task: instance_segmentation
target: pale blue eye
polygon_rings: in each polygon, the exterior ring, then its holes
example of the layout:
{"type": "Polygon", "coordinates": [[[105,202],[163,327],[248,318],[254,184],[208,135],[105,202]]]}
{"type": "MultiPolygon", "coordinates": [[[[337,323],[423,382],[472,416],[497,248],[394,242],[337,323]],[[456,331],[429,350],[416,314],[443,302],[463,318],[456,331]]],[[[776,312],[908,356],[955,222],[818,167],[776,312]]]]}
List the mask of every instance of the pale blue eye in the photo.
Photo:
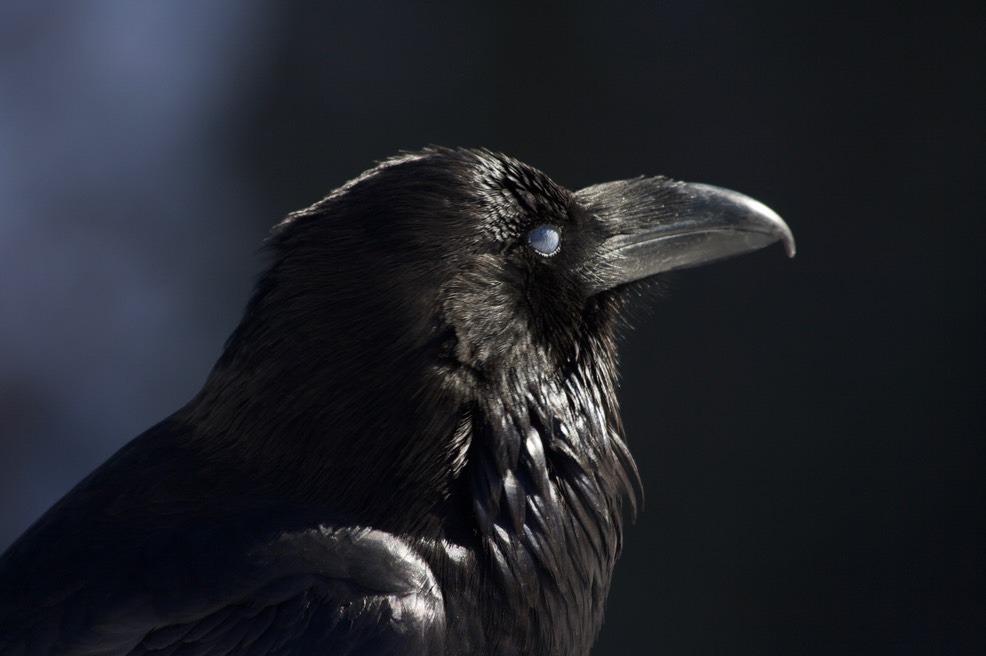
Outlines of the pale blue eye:
{"type": "Polygon", "coordinates": [[[555,254],[558,250],[560,246],[560,233],[557,227],[550,225],[540,225],[530,230],[527,236],[528,245],[542,255],[549,256],[555,254]]]}

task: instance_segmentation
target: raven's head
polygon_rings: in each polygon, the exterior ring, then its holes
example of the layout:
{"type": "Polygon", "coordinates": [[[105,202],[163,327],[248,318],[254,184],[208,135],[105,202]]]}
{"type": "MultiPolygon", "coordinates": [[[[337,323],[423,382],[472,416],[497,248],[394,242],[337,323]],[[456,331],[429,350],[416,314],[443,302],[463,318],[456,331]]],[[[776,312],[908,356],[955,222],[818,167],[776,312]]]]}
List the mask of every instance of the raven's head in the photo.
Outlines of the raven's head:
{"type": "Polygon", "coordinates": [[[270,245],[274,262],[261,279],[245,316],[188,418],[207,434],[227,436],[210,448],[236,449],[252,476],[276,490],[327,506],[339,519],[454,542],[481,541],[488,557],[498,563],[508,598],[528,584],[510,589],[509,581],[555,579],[552,595],[576,595],[577,580],[589,583],[592,608],[568,631],[594,631],[613,560],[619,550],[619,502],[636,474],[624,443],[615,396],[614,326],[626,288],[662,272],[706,263],[782,241],[791,255],[795,247],[789,228],[767,207],[740,194],[709,186],[646,178],[602,184],[571,193],[532,167],[490,151],[432,148],[387,160],[276,227],[270,245]],[[559,573],[561,553],[569,554],[570,581],[559,573]]]}
{"type": "Polygon", "coordinates": [[[341,480],[351,489],[364,476],[375,485],[382,474],[394,483],[390,491],[406,505],[417,496],[398,483],[406,478],[414,490],[439,490],[443,497],[464,462],[467,417],[489,399],[537,394],[546,384],[563,387],[573,374],[593,370],[594,381],[586,381],[604,406],[604,422],[616,426],[614,325],[627,287],[662,272],[706,263],[782,241],[790,255],[795,251],[791,231],[775,213],[758,202],[730,190],[654,177],[599,184],[572,193],[529,165],[486,150],[431,148],[389,159],[276,226],[269,245],[274,262],[260,280],[244,318],[195,406],[195,420],[247,447],[246,460],[273,467],[271,475],[297,489],[299,466],[314,483],[332,488],[341,480]],[[368,472],[352,465],[362,460],[374,463],[368,472]],[[408,466],[428,455],[430,466],[408,466]]]}

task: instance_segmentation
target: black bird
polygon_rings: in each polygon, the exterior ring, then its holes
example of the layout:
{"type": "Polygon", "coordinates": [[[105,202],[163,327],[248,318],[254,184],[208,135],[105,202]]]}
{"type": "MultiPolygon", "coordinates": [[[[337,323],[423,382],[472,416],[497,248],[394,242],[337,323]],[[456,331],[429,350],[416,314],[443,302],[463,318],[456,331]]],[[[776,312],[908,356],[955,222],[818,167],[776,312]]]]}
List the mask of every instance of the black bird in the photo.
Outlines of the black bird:
{"type": "Polygon", "coordinates": [[[732,191],[657,177],[614,182],[569,192],[530,166],[486,150],[432,148],[391,158],[276,226],[269,242],[272,261],[204,387],[189,404],[125,446],[46,512],[0,559],[0,654],[587,654],[598,632],[614,564],[621,548],[621,505],[636,490],[637,470],[626,446],[617,405],[615,330],[628,288],[656,274],[758,249],[780,239],[792,255],[795,243],[786,225],[768,207],[732,191]]]}

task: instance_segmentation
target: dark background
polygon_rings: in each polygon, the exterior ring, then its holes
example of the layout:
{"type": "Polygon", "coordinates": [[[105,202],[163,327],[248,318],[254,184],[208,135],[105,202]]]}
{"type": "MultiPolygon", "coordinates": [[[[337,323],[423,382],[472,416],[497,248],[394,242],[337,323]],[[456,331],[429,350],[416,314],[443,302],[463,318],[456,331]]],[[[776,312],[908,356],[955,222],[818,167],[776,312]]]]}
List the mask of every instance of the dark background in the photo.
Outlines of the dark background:
{"type": "Polygon", "coordinates": [[[649,303],[624,341],[622,398],[626,428],[647,489],[644,510],[628,532],[597,654],[986,654],[986,444],[984,342],[986,212],[986,2],[900,4],[684,1],[624,3],[355,3],[298,4],[235,0],[201,3],[5,2],[0,16],[0,550],[81,477],[127,440],[180,406],[196,392],[239,316],[262,260],[255,254],[270,225],[392,153],[429,144],[488,146],[528,161],[571,189],[606,180],[656,173],[735,188],[766,202],[788,220],[798,240],[799,256],[788,262],[779,248],[674,276],[670,296],[649,303]]]}

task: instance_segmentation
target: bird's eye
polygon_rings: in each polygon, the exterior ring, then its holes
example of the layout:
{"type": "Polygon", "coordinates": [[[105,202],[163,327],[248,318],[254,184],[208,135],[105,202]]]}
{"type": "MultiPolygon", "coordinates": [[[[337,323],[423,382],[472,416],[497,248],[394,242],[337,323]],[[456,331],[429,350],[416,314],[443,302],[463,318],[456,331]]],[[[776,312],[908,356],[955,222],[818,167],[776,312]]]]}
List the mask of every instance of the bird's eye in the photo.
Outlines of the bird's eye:
{"type": "Polygon", "coordinates": [[[530,230],[527,236],[527,242],[530,247],[541,255],[548,256],[554,255],[559,250],[561,234],[558,228],[552,225],[539,225],[530,230]]]}

